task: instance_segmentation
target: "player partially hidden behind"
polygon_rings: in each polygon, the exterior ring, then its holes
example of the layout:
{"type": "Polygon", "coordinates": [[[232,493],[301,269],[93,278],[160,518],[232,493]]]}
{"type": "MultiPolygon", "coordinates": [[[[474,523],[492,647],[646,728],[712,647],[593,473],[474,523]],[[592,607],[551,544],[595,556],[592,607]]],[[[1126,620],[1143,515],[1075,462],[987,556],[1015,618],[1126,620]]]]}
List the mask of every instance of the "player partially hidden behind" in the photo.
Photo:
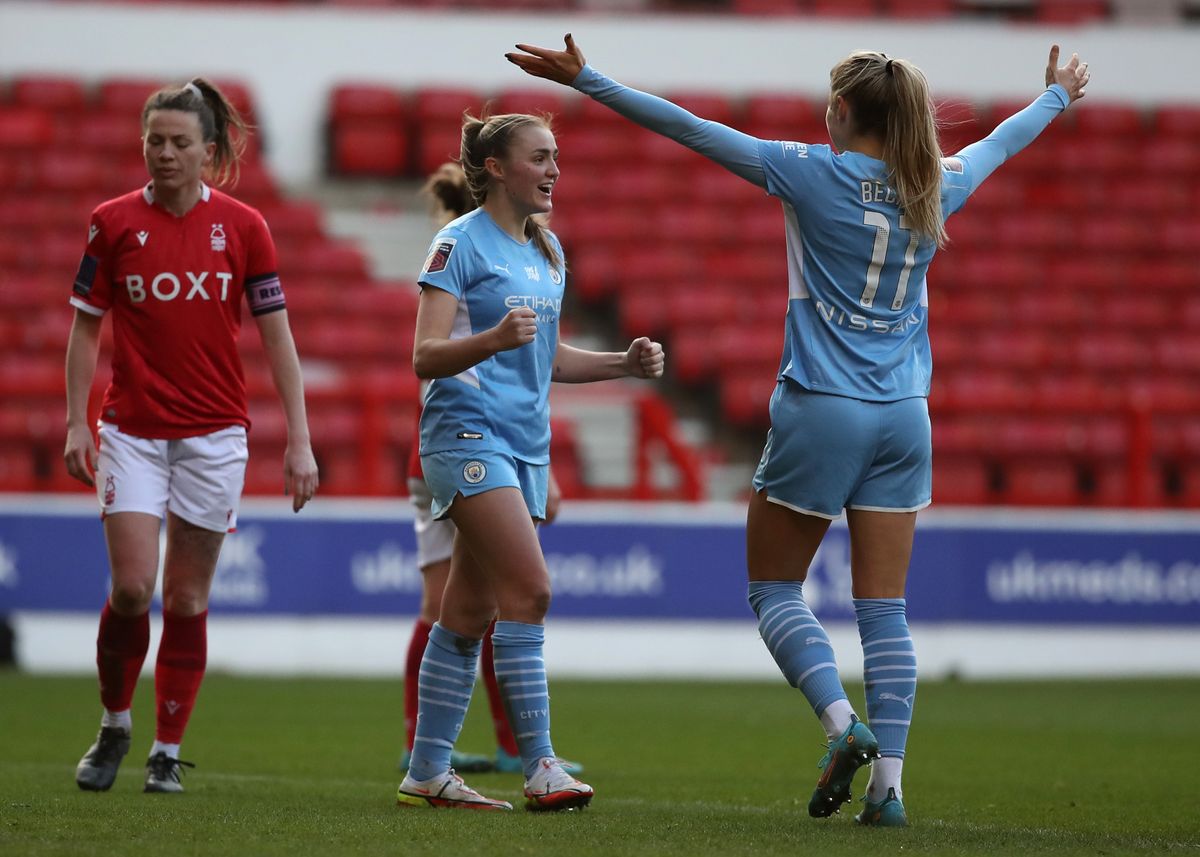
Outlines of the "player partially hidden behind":
{"type": "Polygon", "coordinates": [[[858,823],[899,827],[908,823],[902,800],[901,771],[916,689],[916,660],[906,617],[905,584],[917,512],[931,502],[931,442],[927,402],[931,373],[925,275],[936,249],[946,243],[945,221],[1000,164],[1026,146],[1068,105],[1083,95],[1089,74],[1077,57],[1059,69],[1057,45],[1051,48],[1044,93],[988,136],[951,157],[941,156],[926,79],[914,64],[876,52],[856,51],[833,67],[826,121],[833,146],[761,140],[698,117],[661,98],[626,88],[591,68],[568,34],[565,52],[520,44],[507,58],[528,73],[574,87],[641,125],[683,143],[783,201],[790,280],[784,351],[770,408],[771,428],[757,472],[747,522],[749,597],[764,641],[790,684],[802,691],[828,733],[829,745],[809,808],[811,816],[828,817],[847,801],[856,769],[876,757],[858,823]],[[849,524],[854,603],[864,654],[865,687],[870,728],[858,721],[842,687],[828,637],[804,601],[801,582],[829,525],[845,508],[849,524]]]}
{"type": "Polygon", "coordinates": [[[204,183],[207,172],[220,184],[235,176],[246,125],[219,90],[200,77],[183,86],[163,88],[148,99],[142,112],[143,150],[150,181],[146,186],[100,205],[93,213],[71,303],[76,309],[66,355],[68,424],[64,458],[69,474],[97,490],[111,567],[111,591],[100,616],[97,659],[103,715],[98,739],[78,764],[75,782],[86,791],[110,789],[131,740],[131,701],[149,644],[149,611],[158,573],[160,527],[167,520],[163,568],[163,627],[155,671],[156,731],[144,782],[146,792],[182,792],[180,746],[205,670],[208,596],[225,533],[234,531],[247,458],[247,412],[244,378],[237,346],[243,299],[255,319],[286,418],[289,439],[282,470],[283,484],[298,512],[315,493],[319,477],[310,444],[299,362],[289,326],[273,243],[261,214],[204,183]],[[96,364],[103,315],[113,315],[113,379],[101,402],[98,451],[85,415],[96,364]]]}
{"type": "MultiPolygon", "coordinates": [[[[425,481],[419,453],[419,430],[412,449],[408,481],[411,501],[414,507],[414,527],[422,586],[420,611],[414,626],[406,657],[404,695],[406,744],[398,767],[407,772],[415,735],[418,703],[417,678],[432,626],[438,620],[442,596],[449,573],[455,527],[449,518],[434,520],[431,511],[433,497],[425,481]]],[[[487,772],[520,773],[523,769],[516,740],[504,709],[494,666],[492,647],[493,622],[484,636],[481,653],[481,665],[497,746],[495,757],[452,751],[450,764],[459,773],[487,772]]],[[[433,172],[422,190],[431,200],[434,216],[440,227],[475,208],[462,168],[457,163],[445,163],[433,172]]],[[[562,496],[551,469],[548,480],[545,523],[554,521],[562,496]]],[[[582,772],[582,765],[560,759],[567,773],[576,775],[582,772]]]]}
{"type": "Polygon", "coordinates": [[[552,210],[552,190],[559,177],[557,144],[545,119],[523,113],[464,120],[460,159],[476,208],[439,231],[418,281],[422,287],[416,325],[414,368],[419,377],[430,380],[421,418],[421,458],[435,520],[448,516],[457,528],[439,619],[432,627],[419,674],[418,719],[408,773],[397,791],[399,805],[509,810],[511,804],[475,793],[451,768],[451,756],[474,685],[482,637],[494,618],[493,647],[497,678],[522,759],[527,809],[568,809],[589,804],[594,791],[563,768],[551,745],[547,678],[543,659],[544,621],[551,597],[549,576],[533,522],[545,519],[550,435],[548,400],[550,380],[575,383],[630,376],[655,379],[663,373],[662,347],[644,338],[635,339],[626,352],[602,353],[581,350],[559,342],[559,320],[566,267],[558,239],[534,218],[552,210]]]}

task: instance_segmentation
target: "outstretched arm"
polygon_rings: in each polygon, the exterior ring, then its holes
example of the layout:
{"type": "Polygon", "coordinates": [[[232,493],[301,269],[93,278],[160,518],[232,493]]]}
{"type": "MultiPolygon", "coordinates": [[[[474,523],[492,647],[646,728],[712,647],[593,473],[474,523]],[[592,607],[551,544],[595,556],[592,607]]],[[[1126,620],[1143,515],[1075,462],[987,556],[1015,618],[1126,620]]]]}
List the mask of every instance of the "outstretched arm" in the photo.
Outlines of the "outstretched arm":
{"type": "Polygon", "coordinates": [[[595,352],[576,348],[559,342],[555,354],[552,377],[552,381],[566,383],[582,383],[628,377],[654,379],[662,376],[666,356],[660,343],[652,341],[646,337],[639,337],[632,342],[626,352],[595,352]]]}
{"type": "Polygon", "coordinates": [[[646,128],[674,140],[708,158],[759,187],[766,188],[766,179],[761,165],[757,139],[722,124],[702,119],[667,100],[623,86],[589,66],[571,35],[565,35],[566,51],[558,51],[526,44],[515,45],[522,53],[506,53],[506,58],[529,74],[575,88],[646,128]]]}
{"type": "Polygon", "coordinates": [[[1058,67],[1059,45],[1052,45],[1045,76],[1047,88],[1032,104],[1005,120],[986,138],[964,148],[954,156],[969,165],[970,184],[967,193],[973,192],[999,165],[1019,152],[1039,135],[1057,115],[1085,94],[1085,88],[1090,76],[1087,63],[1082,63],[1075,53],[1065,67],[1058,67]]]}

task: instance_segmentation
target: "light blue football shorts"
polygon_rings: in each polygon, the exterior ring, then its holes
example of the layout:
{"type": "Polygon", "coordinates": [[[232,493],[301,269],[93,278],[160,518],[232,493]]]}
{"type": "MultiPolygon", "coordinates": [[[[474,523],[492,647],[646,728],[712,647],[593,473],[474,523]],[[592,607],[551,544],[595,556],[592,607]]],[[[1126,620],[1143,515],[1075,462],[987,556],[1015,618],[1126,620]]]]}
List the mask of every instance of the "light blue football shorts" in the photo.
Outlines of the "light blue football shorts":
{"type": "Polygon", "coordinates": [[[931,503],[932,454],[930,422],[926,398],[916,397],[890,402],[874,402],[809,391],[788,380],[778,382],[770,402],[771,429],[752,483],[756,492],[765,489],[769,500],[802,513],[833,519],[839,518],[844,508],[873,511],[910,512],[924,508],[931,503]]]}
{"type": "Polygon", "coordinates": [[[444,518],[457,495],[470,496],[502,487],[514,487],[521,491],[531,517],[539,521],[545,517],[549,469],[549,465],[530,464],[501,451],[476,448],[438,452],[420,456],[425,480],[433,496],[431,512],[435,520],[444,518]]]}

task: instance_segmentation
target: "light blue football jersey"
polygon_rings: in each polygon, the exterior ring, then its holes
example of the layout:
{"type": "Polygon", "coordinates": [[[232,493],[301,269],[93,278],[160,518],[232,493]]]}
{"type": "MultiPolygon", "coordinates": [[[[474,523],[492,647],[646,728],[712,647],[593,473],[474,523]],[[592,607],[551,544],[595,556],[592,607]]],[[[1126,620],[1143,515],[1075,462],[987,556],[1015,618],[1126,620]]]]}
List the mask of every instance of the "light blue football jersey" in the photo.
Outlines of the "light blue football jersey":
{"type": "MultiPolygon", "coordinates": [[[[928,336],[926,272],[936,250],[935,242],[910,230],[887,178],[887,168],[883,161],[855,152],[838,154],[827,145],[761,140],[760,159],[768,192],[783,202],[789,278],[789,298],[784,349],[779,374],[810,390],[881,402],[929,394],[932,364],[928,336]]],[[[965,203],[968,193],[960,164],[943,167],[942,204],[945,217],[965,203]]]]}
{"type": "MultiPolygon", "coordinates": [[[[784,205],[789,281],[789,303],[779,377],[791,379],[807,389],[873,401],[891,401],[929,395],[932,367],[927,328],[926,272],[937,245],[909,230],[886,178],[885,163],[857,152],[836,153],[827,145],[762,140],[695,115],[664,99],[624,86],[586,65],[571,85],[629,119],[694,150],[779,198],[784,205]]],[[[961,208],[974,190],[1002,163],[1028,145],[1070,102],[1066,90],[1054,83],[1027,107],[999,125],[988,137],[943,160],[941,197],[944,218],[961,208]]]]}
{"type": "Polygon", "coordinates": [[[477,209],[448,224],[435,237],[418,281],[423,288],[435,287],[450,293],[459,301],[450,339],[463,338],[491,329],[513,308],[529,307],[537,313],[536,340],[515,349],[500,352],[455,376],[431,380],[426,390],[420,428],[421,454],[476,447],[498,449],[532,465],[549,462],[549,393],[563,293],[564,269],[551,266],[532,241],[521,244],[501,229],[484,209],[477,209]]]}

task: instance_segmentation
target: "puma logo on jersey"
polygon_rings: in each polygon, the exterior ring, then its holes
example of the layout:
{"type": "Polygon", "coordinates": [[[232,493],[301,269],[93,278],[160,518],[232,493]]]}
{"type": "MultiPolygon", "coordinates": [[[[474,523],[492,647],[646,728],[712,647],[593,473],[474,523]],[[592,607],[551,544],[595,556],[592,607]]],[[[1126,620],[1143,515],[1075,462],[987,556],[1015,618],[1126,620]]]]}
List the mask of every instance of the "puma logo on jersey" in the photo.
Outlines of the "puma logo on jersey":
{"type": "Polygon", "coordinates": [[[511,275],[507,262],[505,265],[495,264],[493,265],[493,269],[502,271],[506,274],[511,275]]]}
{"type": "Polygon", "coordinates": [[[141,246],[145,246],[147,240],[149,235],[148,231],[143,230],[136,233],[136,237],[137,237],[141,246]]]}

